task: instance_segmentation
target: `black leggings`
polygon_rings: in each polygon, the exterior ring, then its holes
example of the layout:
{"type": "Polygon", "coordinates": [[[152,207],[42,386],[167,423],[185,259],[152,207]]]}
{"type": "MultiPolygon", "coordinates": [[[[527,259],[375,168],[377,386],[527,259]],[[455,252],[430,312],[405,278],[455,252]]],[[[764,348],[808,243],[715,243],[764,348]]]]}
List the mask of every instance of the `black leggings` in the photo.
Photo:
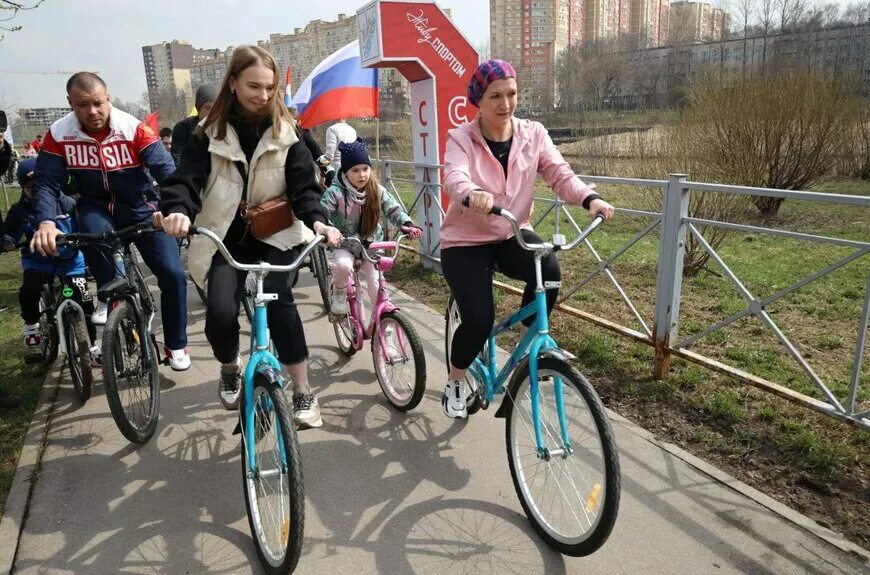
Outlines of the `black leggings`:
{"type": "MultiPolygon", "coordinates": [[[[26,324],[34,324],[40,321],[39,302],[43,287],[54,275],[33,269],[24,271],[22,284],[19,293],[19,302],[21,310],[21,316],[26,324]]],[[[62,281],[64,286],[70,286],[73,290],[73,300],[81,306],[85,314],[86,326],[92,343],[96,338],[96,329],[92,322],[92,316],[94,309],[93,298],[88,289],[85,277],[81,276],[65,276],[59,277],[54,281],[62,281]]]]}
{"type": "MultiPolygon", "coordinates": [[[[240,325],[238,319],[240,304],[243,294],[247,273],[231,267],[219,252],[214,255],[208,274],[207,292],[207,307],[205,332],[216,359],[222,363],[233,363],[239,353],[239,337],[240,325]]],[[[286,365],[296,364],[307,358],[308,352],[301,319],[296,308],[291,289],[294,273],[270,273],[264,281],[264,292],[278,294],[278,300],[267,303],[267,315],[270,334],[275,346],[279,360],[286,365]]],[[[299,252],[296,248],[284,251],[248,236],[242,244],[234,242],[225,242],[234,258],[241,263],[257,263],[263,261],[277,265],[288,265],[295,260],[299,252]]]]}
{"type": "MultiPolygon", "coordinates": [[[[453,338],[451,350],[451,364],[458,369],[467,369],[482,349],[493,327],[495,315],[492,287],[493,274],[496,269],[511,278],[525,281],[526,285],[522,300],[522,307],[534,300],[536,286],[534,254],[521,248],[514,238],[497,243],[471,246],[444,248],[441,253],[442,272],[460,309],[462,321],[453,338]]],[[[561,281],[558,259],[553,253],[542,259],[542,278],[544,282],[561,281]]],[[[554,288],[546,292],[548,315],[552,310],[558,296],[558,289],[554,288]]],[[[523,237],[527,243],[541,243],[541,238],[532,231],[523,229],[523,237]]],[[[535,320],[534,315],[523,321],[524,325],[531,326],[535,320]]]]}

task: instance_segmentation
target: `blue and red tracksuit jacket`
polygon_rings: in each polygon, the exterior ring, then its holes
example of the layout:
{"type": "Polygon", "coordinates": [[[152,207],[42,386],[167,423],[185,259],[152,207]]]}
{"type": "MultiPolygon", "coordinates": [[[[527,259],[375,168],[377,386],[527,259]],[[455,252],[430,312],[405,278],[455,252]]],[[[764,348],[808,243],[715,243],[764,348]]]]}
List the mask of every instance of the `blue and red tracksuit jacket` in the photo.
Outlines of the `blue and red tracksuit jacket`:
{"type": "Polygon", "coordinates": [[[157,209],[154,182],[161,182],[175,170],[174,162],[154,131],[135,117],[112,107],[109,120],[109,134],[101,143],[84,132],[74,113],[70,113],[53,124],[44,138],[43,146],[37,160],[34,177],[35,221],[39,223],[56,219],[58,198],[68,175],[72,178],[79,206],[92,205],[103,207],[113,216],[117,210],[124,210],[126,214],[141,215],[141,219],[147,219],[157,209]]]}

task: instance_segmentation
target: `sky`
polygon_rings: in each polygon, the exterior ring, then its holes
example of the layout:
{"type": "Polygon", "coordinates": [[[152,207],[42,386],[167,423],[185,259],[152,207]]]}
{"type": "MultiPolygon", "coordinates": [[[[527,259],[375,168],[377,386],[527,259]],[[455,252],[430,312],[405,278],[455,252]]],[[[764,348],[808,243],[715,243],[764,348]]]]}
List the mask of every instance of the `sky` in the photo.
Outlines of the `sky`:
{"type": "MultiPolygon", "coordinates": [[[[65,86],[69,71],[85,70],[98,71],[108,84],[111,95],[125,101],[138,102],[147,89],[141,47],[175,39],[188,41],[196,48],[220,48],[266,40],[270,33],[289,33],[315,19],[334,21],[339,13],[355,14],[368,0],[95,0],[47,0],[34,11],[19,13],[13,24],[24,27],[19,32],[5,32],[5,39],[0,44],[0,103],[8,112],[23,107],[66,107],[65,86]],[[50,72],[54,74],[14,74],[21,71],[50,72]]],[[[489,0],[439,0],[439,6],[452,9],[454,22],[475,47],[489,42],[489,0]]]]}

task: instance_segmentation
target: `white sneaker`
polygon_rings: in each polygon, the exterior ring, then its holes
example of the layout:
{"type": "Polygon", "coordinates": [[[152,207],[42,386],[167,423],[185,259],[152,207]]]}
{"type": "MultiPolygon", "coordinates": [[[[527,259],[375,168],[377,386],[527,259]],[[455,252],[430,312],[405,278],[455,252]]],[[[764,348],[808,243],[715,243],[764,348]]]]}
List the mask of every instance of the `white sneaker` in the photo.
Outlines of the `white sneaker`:
{"type": "Polygon", "coordinates": [[[442,397],[442,407],[444,412],[447,417],[455,419],[460,418],[467,418],[467,394],[466,383],[463,378],[463,381],[452,380],[448,380],[446,384],[444,394],[442,397]]]}
{"type": "Polygon", "coordinates": [[[184,371],[190,368],[191,362],[188,352],[186,348],[178,350],[170,350],[169,348],[165,348],[166,355],[169,357],[169,362],[170,368],[174,371],[184,371]]]}
{"type": "Polygon", "coordinates": [[[299,428],[317,428],[322,426],[323,422],[320,414],[319,405],[316,397],[312,394],[306,394],[304,395],[296,395],[293,400],[294,416],[294,421],[299,428]]]}
{"type": "Polygon", "coordinates": [[[40,325],[36,323],[34,324],[25,324],[23,330],[23,337],[26,348],[36,348],[40,346],[42,341],[41,334],[40,325]]]}
{"type": "Polygon", "coordinates": [[[330,304],[330,309],[333,314],[339,316],[347,315],[348,311],[348,305],[346,289],[335,289],[330,304]]]}
{"type": "Polygon", "coordinates": [[[384,331],[384,344],[386,355],[392,365],[399,362],[404,359],[404,355],[403,351],[400,347],[394,330],[392,326],[388,326],[384,331]]]}
{"type": "Polygon", "coordinates": [[[98,301],[97,305],[91,317],[92,321],[94,325],[105,325],[107,320],[108,308],[107,303],[98,301]]]}
{"type": "Polygon", "coordinates": [[[91,362],[92,366],[102,366],[102,355],[101,348],[97,345],[92,345],[89,350],[91,362]]]}
{"type": "Polygon", "coordinates": [[[234,410],[238,409],[241,393],[241,387],[242,379],[240,358],[237,358],[236,362],[228,364],[222,364],[220,369],[219,388],[219,396],[221,403],[226,410],[234,410]]]}

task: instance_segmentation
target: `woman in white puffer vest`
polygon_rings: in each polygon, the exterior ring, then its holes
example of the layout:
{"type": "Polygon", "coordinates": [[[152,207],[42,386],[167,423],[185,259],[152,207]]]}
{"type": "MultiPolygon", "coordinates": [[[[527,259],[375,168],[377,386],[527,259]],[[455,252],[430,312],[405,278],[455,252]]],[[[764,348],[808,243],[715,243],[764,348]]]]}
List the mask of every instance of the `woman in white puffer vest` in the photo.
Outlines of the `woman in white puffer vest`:
{"type": "MultiPolygon", "coordinates": [[[[310,153],[300,140],[280,94],[278,69],[273,56],[258,46],[242,46],[235,50],[213,108],[183,152],[178,170],[164,182],[161,193],[162,224],[166,233],[180,238],[187,235],[192,219],[221,236],[236,261],[247,263],[263,261],[278,265],[290,264],[298,256],[298,247],[314,238],[312,229],[333,244],[339,243],[342,234],[330,225],[319,203],[320,193],[310,153]],[[287,198],[294,213],[294,225],[259,241],[250,234],[240,212],[244,190],[244,177],[247,177],[247,204],[252,207],[273,198],[287,198]]],[[[241,383],[238,313],[246,274],[230,267],[207,238],[194,237],[189,251],[189,265],[192,278],[201,287],[207,279],[206,336],[220,365],[219,395],[226,409],[238,408],[241,383]]],[[[267,307],[268,323],[280,362],[284,365],[294,388],[294,416],[298,425],[316,427],[322,425],[319,408],[308,381],[307,368],[308,351],[302,325],[291,291],[292,279],[283,274],[269,274],[263,289],[280,296],[267,307]]]]}

